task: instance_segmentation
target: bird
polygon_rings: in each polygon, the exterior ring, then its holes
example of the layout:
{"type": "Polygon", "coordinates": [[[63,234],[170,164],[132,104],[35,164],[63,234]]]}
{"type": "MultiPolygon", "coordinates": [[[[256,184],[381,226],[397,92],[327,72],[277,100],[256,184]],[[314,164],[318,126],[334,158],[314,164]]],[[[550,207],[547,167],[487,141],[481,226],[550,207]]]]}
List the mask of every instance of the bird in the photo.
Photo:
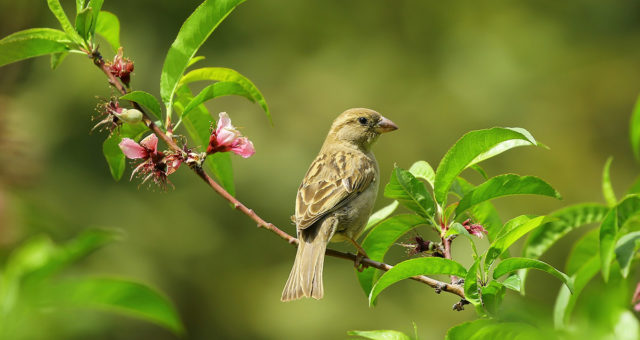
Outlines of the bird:
{"type": "Polygon", "coordinates": [[[395,123],[373,110],[364,108],[352,108],[341,113],[333,122],[319,153],[308,169],[297,192],[295,214],[292,218],[296,225],[298,244],[295,260],[281,297],[282,301],[296,300],[305,297],[320,299],[324,296],[323,277],[324,256],[328,242],[350,241],[358,251],[356,265],[366,254],[356,241],[357,237],[361,234],[372,211],[379,187],[379,168],[371,147],[381,134],[398,129],[395,123]]]}

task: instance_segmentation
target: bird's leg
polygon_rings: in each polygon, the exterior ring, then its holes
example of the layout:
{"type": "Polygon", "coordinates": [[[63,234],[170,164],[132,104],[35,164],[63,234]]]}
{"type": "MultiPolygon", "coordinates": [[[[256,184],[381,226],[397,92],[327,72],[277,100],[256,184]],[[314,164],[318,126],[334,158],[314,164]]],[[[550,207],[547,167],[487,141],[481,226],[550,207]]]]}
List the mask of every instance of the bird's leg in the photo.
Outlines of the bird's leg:
{"type": "Polygon", "coordinates": [[[368,258],[368,255],[367,255],[365,250],[353,239],[347,236],[347,240],[352,243],[357,250],[356,258],[354,264],[354,265],[360,273],[361,272],[366,268],[366,265],[361,263],[362,259],[367,258],[368,258]]]}

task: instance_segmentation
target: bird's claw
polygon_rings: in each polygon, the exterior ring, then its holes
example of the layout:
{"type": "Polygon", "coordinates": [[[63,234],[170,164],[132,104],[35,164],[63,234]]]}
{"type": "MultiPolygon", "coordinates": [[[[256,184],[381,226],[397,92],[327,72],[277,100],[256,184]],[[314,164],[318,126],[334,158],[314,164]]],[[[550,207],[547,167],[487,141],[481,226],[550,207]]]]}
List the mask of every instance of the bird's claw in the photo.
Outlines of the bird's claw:
{"type": "Polygon", "coordinates": [[[364,263],[361,261],[368,257],[359,253],[357,253],[356,256],[354,263],[354,266],[358,272],[361,272],[368,267],[365,263],[364,263]]]}

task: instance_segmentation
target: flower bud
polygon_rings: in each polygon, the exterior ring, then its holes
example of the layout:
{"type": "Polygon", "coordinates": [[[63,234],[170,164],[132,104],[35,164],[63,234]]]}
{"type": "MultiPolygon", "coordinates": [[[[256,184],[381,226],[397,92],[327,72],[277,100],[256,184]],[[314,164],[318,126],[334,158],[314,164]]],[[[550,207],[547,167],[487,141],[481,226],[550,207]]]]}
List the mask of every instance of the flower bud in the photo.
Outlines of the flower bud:
{"type": "Polygon", "coordinates": [[[116,116],[120,119],[126,123],[131,124],[135,124],[141,121],[143,116],[142,112],[136,109],[128,109],[122,108],[120,113],[115,113],[116,116]]]}

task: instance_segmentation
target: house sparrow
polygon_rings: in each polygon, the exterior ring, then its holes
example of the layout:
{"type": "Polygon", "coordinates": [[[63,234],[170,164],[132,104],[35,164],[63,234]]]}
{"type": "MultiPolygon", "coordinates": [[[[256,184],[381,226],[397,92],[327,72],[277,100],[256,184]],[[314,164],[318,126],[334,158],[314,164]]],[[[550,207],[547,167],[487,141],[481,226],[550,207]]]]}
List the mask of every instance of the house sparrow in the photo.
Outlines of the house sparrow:
{"type": "Polygon", "coordinates": [[[381,133],[397,130],[397,126],[391,121],[373,110],[362,108],[354,108],[344,112],[335,119],[320,151],[307,172],[298,190],[294,220],[296,224],[299,243],[294,264],[282,294],[281,301],[288,301],[306,297],[323,298],[323,287],[322,276],[325,251],[328,241],[350,241],[358,250],[359,256],[367,256],[355,240],[365,226],[373,208],[379,185],[378,164],[371,150],[372,145],[381,133]]]}

